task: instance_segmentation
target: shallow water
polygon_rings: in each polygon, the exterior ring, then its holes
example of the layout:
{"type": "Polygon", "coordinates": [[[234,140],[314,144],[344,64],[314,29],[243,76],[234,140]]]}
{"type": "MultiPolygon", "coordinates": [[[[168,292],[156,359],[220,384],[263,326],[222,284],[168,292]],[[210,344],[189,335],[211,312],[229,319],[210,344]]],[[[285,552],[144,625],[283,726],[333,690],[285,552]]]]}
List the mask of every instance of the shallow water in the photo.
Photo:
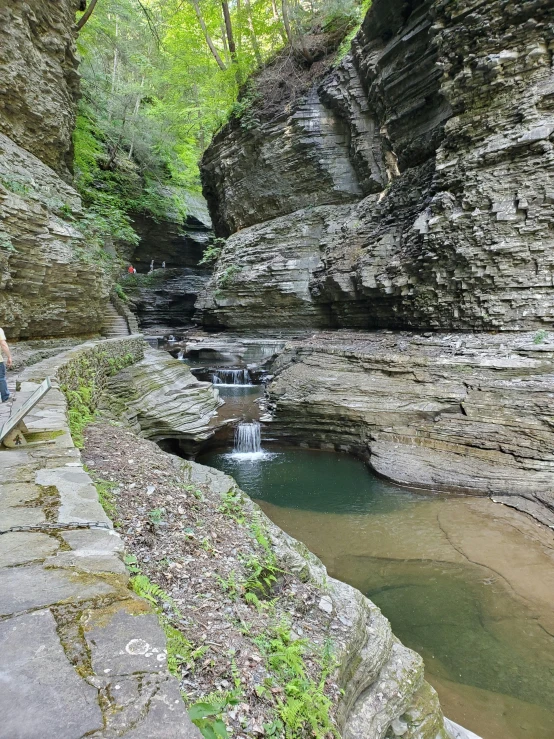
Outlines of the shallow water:
{"type": "Polygon", "coordinates": [[[302,541],[324,561],[331,575],[360,589],[381,607],[399,638],[424,656],[427,678],[438,691],[445,714],[487,739],[554,739],[554,535],[524,515],[481,498],[450,498],[417,494],[373,477],[359,460],[340,454],[294,449],[276,450],[258,459],[244,460],[229,454],[209,454],[198,460],[230,473],[280,527],[302,541]]]}
{"type": "Polygon", "coordinates": [[[219,420],[234,418],[239,418],[249,421],[257,420],[260,414],[258,400],[262,397],[264,390],[263,386],[259,385],[242,386],[224,385],[215,385],[214,387],[218,390],[220,397],[225,401],[225,405],[221,406],[218,410],[218,416],[219,420]]]}

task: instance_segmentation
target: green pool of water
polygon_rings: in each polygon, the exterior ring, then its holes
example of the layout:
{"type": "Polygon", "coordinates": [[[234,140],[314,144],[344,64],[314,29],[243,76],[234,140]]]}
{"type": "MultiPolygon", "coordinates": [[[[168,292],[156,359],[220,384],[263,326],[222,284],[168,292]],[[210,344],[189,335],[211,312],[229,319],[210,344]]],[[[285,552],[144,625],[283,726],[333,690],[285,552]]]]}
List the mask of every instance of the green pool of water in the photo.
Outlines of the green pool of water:
{"type": "Polygon", "coordinates": [[[400,640],[424,655],[427,679],[437,688],[446,715],[487,739],[552,739],[554,735],[554,593],[552,537],[524,516],[483,499],[437,497],[408,491],[371,476],[363,462],[346,455],[297,449],[274,449],[255,460],[241,460],[228,453],[211,453],[198,460],[231,474],[279,526],[308,545],[325,563],[331,575],[357,587],[380,606],[400,640]]]}

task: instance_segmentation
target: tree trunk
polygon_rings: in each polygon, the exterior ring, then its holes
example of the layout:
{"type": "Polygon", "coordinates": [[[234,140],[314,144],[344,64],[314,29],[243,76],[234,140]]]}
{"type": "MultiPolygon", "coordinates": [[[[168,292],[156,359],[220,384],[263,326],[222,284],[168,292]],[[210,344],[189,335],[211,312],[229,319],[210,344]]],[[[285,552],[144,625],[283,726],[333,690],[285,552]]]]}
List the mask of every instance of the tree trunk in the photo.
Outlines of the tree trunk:
{"type": "Polygon", "coordinates": [[[222,71],[225,71],[227,68],[220,56],[209,34],[197,0],[191,0],[200,26],[202,30],[207,44],[215,60],[222,71]]]}
{"type": "Polygon", "coordinates": [[[78,21],[76,25],[77,31],[80,31],[90,17],[92,13],[97,2],[97,0],[90,0],[88,7],[83,15],[78,21]]]}
{"type": "Polygon", "coordinates": [[[141,79],[141,86],[140,84],[141,91],[137,96],[131,120],[132,130],[132,134],[131,143],[128,156],[129,160],[132,159],[133,152],[134,148],[135,136],[135,124],[138,114],[142,97],[142,89],[144,86],[145,79],[144,74],[141,79]]]}
{"type": "Polygon", "coordinates": [[[247,20],[251,41],[256,60],[258,66],[262,66],[263,62],[257,37],[254,28],[252,14],[251,9],[250,0],[245,0],[247,20]]]}
{"type": "Polygon", "coordinates": [[[293,36],[291,28],[290,23],[288,12],[288,4],[287,0],[282,0],[282,9],[283,21],[288,42],[291,47],[293,47],[293,36]]]}
{"type": "Polygon", "coordinates": [[[229,50],[232,60],[235,64],[237,61],[236,46],[233,34],[232,24],[231,19],[228,2],[227,0],[222,0],[222,7],[229,50]]]}

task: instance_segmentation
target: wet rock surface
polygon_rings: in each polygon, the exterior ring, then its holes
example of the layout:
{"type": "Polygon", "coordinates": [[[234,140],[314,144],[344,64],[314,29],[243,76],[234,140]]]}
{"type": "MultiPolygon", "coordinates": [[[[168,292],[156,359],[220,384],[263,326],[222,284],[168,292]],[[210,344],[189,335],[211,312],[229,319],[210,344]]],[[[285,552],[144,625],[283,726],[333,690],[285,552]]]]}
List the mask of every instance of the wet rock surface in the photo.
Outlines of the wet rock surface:
{"type": "Polygon", "coordinates": [[[204,158],[202,179],[217,232],[231,235],[199,311],[206,325],[247,329],[249,318],[258,326],[373,328],[524,329],[548,327],[553,315],[552,268],[552,171],[554,121],[551,102],[552,79],[551,58],[552,20],[547,0],[512,5],[497,1],[477,4],[466,0],[455,5],[435,0],[411,4],[375,1],[347,58],[315,84],[302,100],[254,129],[232,124],[218,134],[204,158]],[[259,315],[256,310],[262,300],[273,309],[259,315]]]}
{"type": "Polygon", "coordinates": [[[551,414],[553,345],[548,341],[537,343],[535,334],[473,335],[418,335],[381,332],[370,334],[338,332],[315,335],[309,340],[291,342],[271,367],[276,377],[269,386],[270,434],[302,443],[358,452],[367,456],[373,469],[380,475],[409,486],[490,495],[530,513],[547,525],[554,526],[554,502],[551,485],[554,468],[551,414]]]}
{"type": "Polygon", "coordinates": [[[125,287],[142,330],[147,331],[160,327],[174,330],[190,325],[195,312],[195,305],[199,294],[203,292],[211,273],[205,270],[190,268],[175,267],[164,269],[155,269],[149,284],[131,288],[125,287]]]}

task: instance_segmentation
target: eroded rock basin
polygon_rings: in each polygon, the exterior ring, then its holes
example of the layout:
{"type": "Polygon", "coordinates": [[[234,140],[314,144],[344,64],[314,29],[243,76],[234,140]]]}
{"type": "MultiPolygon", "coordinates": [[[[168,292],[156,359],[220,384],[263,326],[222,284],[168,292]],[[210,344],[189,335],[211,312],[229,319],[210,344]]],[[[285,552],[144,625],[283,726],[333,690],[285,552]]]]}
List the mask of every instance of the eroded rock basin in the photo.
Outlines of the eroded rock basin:
{"type": "Polygon", "coordinates": [[[254,497],[277,525],[303,542],[323,560],[331,575],[355,586],[380,606],[400,639],[425,657],[427,680],[438,690],[445,715],[488,739],[551,739],[554,725],[554,534],[526,516],[484,498],[436,497],[400,488],[370,475],[361,461],[344,455],[295,449],[277,449],[257,459],[245,460],[221,453],[205,455],[200,461],[232,474],[242,489],[254,497]]]}

